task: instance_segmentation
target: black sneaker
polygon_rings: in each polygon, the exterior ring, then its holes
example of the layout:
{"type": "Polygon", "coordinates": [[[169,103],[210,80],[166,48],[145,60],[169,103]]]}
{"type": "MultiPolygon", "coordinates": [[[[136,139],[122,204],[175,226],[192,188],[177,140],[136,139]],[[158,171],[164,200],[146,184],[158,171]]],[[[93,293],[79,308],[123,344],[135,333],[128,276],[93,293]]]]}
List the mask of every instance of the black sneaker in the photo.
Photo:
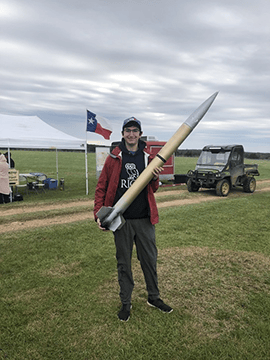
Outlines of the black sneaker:
{"type": "Polygon", "coordinates": [[[150,304],[150,306],[158,308],[161,311],[166,313],[170,313],[174,310],[169,306],[167,305],[160,299],[150,300],[149,297],[147,302],[149,306],[150,304]]]}
{"type": "Polygon", "coordinates": [[[118,317],[120,321],[125,321],[127,322],[129,320],[130,316],[130,309],[133,307],[129,304],[123,304],[118,314],[118,317]]]}

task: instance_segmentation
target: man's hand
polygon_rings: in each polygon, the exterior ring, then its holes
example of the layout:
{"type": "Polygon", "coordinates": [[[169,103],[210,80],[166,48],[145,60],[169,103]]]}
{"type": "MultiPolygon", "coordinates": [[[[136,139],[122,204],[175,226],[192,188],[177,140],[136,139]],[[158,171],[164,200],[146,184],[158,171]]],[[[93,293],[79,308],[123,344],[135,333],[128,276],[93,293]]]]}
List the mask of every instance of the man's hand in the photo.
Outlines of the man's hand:
{"type": "Polygon", "coordinates": [[[98,226],[100,230],[105,231],[109,231],[109,230],[101,226],[101,222],[99,218],[98,217],[97,222],[98,226]]]}
{"type": "Polygon", "coordinates": [[[160,172],[161,172],[165,169],[162,167],[157,167],[152,171],[154,172],[152,172],[154,176],[153,179],[153,180],[157,180],[157,179],[159,176],[160,172]]]}

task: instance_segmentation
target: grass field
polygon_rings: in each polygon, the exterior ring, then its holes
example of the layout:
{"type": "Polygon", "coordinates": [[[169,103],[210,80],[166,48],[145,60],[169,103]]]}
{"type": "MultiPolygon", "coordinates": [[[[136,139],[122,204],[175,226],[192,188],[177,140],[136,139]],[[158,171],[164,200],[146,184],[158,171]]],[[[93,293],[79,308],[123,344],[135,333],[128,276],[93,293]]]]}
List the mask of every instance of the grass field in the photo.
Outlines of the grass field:
{"type": "MultiPolygon", "coordinates": [[[[58,178],[64,178],[65,184],[65,192],[56,191],[58,192],[51,191],[47,192],[46,197],[40,199],[46,201],[51,200],[51,201],[59,199],[64,200],[64,199],[79,198],[85,196],[86,192],[85,167],[85,154],[82,152],[64,152],[58,151],[58,178]]],[[[48,178],[57,178],[56,167],[56,155],[55,151],[20,151],[12,150],[12,158],[14,159],[16,168],[20,173],[41,172],[46,174],[48,178]]],[[[91,153],[88,156],[88,168],[89,196],[93,198],[96,181],[96,173],[95,154],[91,153]]],[[[26,196],[26,201],[33,201],[33,198],[26,196]]]]}
{"type": "MultiPolygon", "coordinates": [[[[43,202],[76,199],[86,197],[85,164],[85,156],[83,152],[64,152],[58,151],[58,163],[59,179],[64,177],[65,183],[65,191],[48,191],[45,196],[25,196],[23,201],[30,202],[34,202],[37,200],[43,202]]],[[[41,172],[45,173],[50,178],[56,178],[56,155],[55,151],[24,151],[12,150],[12,158],[14,159],[16,168],[20,173],[41,172]]],[[[95,153],[88,153],[88,175],[89,193],[87,197],[94,198],[95,187],[97,182],[96,175],[96,168],[95,153]]],[[[175,174],[185,174],[189,170],[194,168],[198,158],[193,158],[175,157],[175,174]]],[[[258,160],[260,175],[256,180],[270,179],[270,162],[266,160],[258,160]]]]}
{"type": "MultiPolygon", "coordinates": [[[[159,282],[162,298],[175,309],[171,314],[164,314],[148,306],[144,282],[139,264],[134,253],[133,262],[135,285],[132,302],[133,306],[130,322],[123,323],[117,319],[119,304],[114,243],[112,233],[101,233],[93,221],[82,221],[66,225],[59,225],[1,234],[0,243],[1,292],[0,359],[53,359],[73,360],[118,359],[169,359],[190,360],[233,359],[264,360],[269,359],[270,349],[270,246],[269,237],[270,191],[243,196],[233,196],[219,201],[160,209],[160,223],[156,226],[157,244],[159,251],[158,266],[159,282]]],[[[24,198],[26,203],[62,202],[74,199],[85,199],[84,164],[84,153],[59,153],[59,177],[65,177],[65,191],[52,190],[44,195],[30,195],[24,198]]],[[[11,151],[17,167],[21,172],[40,171],[55,178],[55,152],[44,152],[11,151]]],[[[89,154],[89,198],[93,198],[96,183],[94,154],[89,154]]],[[[195,165],[196,159],[176,158],[176,173],[184,173],[195,165]]],[[[258,179],[270,179],[270,161],[258,162],[261,175],[258,179]]],[[[3,205],[15,208],[22,205],[24,202],[3,205]]]]}

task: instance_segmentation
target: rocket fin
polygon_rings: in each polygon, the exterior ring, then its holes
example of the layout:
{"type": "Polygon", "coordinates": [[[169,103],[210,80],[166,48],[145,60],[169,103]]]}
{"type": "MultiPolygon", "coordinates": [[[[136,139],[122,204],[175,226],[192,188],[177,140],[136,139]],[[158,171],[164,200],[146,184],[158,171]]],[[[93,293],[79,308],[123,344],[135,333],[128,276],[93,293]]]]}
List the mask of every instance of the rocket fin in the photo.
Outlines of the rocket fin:
{"type": "Polygon", "coordinates": [[[101,223],[105,220],[105,218],[109,216],[109,214],[113,211],[113,207],[108,207],[102,206],[104,207],[101,207],[99,211],[97,213],[98,218],[100,219],[101,223]]]}
{"type": "Polygon", "coordinates": [[[103,206],[97,213],[98,218],[100,219],[101,225],[103,227],[109,230],[116,231],[116,230],[121,228],[124,225],[125,221],[122,215],[121,214],[117,214],[113,219],[110,219],[110,216],[115,209],[112,207],[107,207],[103,206]]]}
{"type": "Polygon", "coordinates": [[[113,232],[120,229],[123,226],[125,222],[125,220],[121,214],[119,214],[108,226],[109,230],[112,230],[113,232]]]}

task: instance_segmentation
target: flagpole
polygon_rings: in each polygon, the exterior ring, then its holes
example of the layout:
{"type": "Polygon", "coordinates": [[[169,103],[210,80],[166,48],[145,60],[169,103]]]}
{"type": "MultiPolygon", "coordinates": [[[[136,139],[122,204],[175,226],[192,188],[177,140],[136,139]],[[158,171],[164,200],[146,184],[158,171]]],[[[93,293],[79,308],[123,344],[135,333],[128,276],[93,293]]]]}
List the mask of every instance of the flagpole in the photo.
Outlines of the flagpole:
{"type": "Polygon", "coordinates": [[[86,135],[85,154],[85,158],[86,178],[86,193],[88,196],[88,181],[87,160],[87,132],[93,132],[97,134],[102,135],[106,140],[110,140],[110,135],[112,132],[111,126],[107,123],[106,119],[101,117],[96,117],[98,116],[87,109],[86,110],[87,115],[86,128],[86,135]]]}
{"type": "MultiPolygon", "coordinates": [[[[86,195],[88,195],[88,167],[87,152],[87,115],[86,117],[86,134],[85,149],[85,164],[86,180],[86,195]]],[[[86,111],[87,113],[87,110],[86,111]]]]}

